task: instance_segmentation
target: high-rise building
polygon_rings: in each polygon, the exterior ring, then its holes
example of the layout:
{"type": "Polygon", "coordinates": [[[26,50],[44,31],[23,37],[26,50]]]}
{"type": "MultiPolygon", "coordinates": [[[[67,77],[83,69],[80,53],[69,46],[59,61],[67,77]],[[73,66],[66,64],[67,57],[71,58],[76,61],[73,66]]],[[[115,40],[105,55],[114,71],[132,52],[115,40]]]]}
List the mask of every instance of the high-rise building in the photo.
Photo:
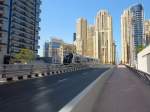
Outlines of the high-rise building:
{"type": "Polygon", "coordinates": [[[4,55],[8,54],[7,53],[7,44],[8,38],[7,40],[8,34],[8,24],[9,26],[8,21],[9,21],[8,19],[9,15],[8,12],[9,8],[8,4],[8,0],[1,0],[0,3],[0,8],[1,6],[0,11],[0,63],[3,63],[4,59],[4,55]]]}
{"type": "Polygon", "coordinates": [[[143,21],[144,23],[144,10],[142,5],[140,4],[136,4],[138,5],[131,6],[130,11],[131,11],[132,21],[132,30],[131,28],[132,32],[132,40],[134,41],[131,41],[131,48],[134,49],[130,51],[132,52],[131,56],[132,54],[131,59],[131,64],[134,66],[138,65],[137,64],[137,59],[138,47],[143,46],[143,42],[144,34],[143,29],[144,31],[143,25],[144,25],[143,21]]]}
{"type": "Polygon", "coordinates": [[[115,58],[116,46],[113,39],[112,22],[112,18],[106,10],[99,11],[96,17],[96,21],[95,25],[88,25],[87,20],[83,18],[79,18],[77,21],[77,28],[76,35],[76,39],[74,42],[75,47],[76,45],[76,50],[77,54],[79,54],[85,56],[93,57],[99,59],[102,64],[114,64],[115,62],[115,58]]]}
{"type": "Polygon", "coordinates": [[[1,0],[0,3],[0,44],[1,42],[0,47],[0,63],[3,63],[3,60],[6,64],[7,63],[9,59],[8,57],[12,57],[17,53],[21,50],[20,49],[24,48],[32,50],[36,55],[38,52],[38,48],[39,48],[38,44],[39,36],[39,31],[40,29],[39,24],[40,20],[39,15],[41,11],[40,8],[41,1],[39,0],[27,0],[29,1],[23,0],[1,0]]]}
{"type": "Polygon", "coordinates": [[[144,45],[147,46],[150,44],[150,20],[145,20],[144,25],[144,45]]]}
{"type": "Polygon", "coordinates": [[[94,57],[94,45],[95,31],[95,26],[93,25],[88,25],[87,34],[87,43],[86,56],[93,57],[94,57]]]}
{"type": "Polygon", "coordinates": [[[114,62],[112,62],[113,60],[113,55],[112,57],[113,52],[112,47],[113,49],[113,38],[112,23],[112,18],[109,14],[108,11],[104,10],[102,10],[98,12],[96,17],[95,32],[95,38],[94,43],[95,53],[94,51],[95,58],[96,58],[100,59],[100,62],[104,64],[110,64],[114,62]]]}
{"type": "Polygon", "coordinates": [[[74,44],[75,44],[76,48],[78,54],[82,55],[86,55],[87,45],[87,20],[83,18],[79,18],[77,21],[76,26],[76,40],[74,44]]]}
{"type": "Polygon", "coordinates": [[[131,16],[130,9],[126,9],[128,10],[125,10],[121,16],[121,52],[122,50],[121,55],[121,59],[123,64],[128,64],[130,60],[131,56],[130,58],[130,48],[131,42],[130,44],[131,40],[130,42],[132,36],[131,27],[131,19],[132,21],[131,16]]]}
{"type": "Polygon", "coordinates": [[[122,37],[121,35],[122,41],[122,63],[127,63],[133,66],[136,66],[137,60],[137,55],[139,47],[143,46],[144,33],[143,29],[144,30],[143,26],[144,14],[144,10],[142,5],[140,4],[136,4],[138,5],[134,5],[129,8],[128,9],[124,11],[123,15],[121,17],[121,27],[122,37]]]}

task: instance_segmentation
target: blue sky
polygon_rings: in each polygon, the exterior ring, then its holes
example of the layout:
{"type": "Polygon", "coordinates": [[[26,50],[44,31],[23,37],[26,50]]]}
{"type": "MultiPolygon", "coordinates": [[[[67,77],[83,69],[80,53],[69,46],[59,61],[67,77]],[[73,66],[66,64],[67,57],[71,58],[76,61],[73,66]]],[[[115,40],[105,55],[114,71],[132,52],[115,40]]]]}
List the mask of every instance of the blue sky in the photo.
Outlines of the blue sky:
{"type": "Polygon", "coordinates": [[[150,0],[42,0],[41,11],[42,9],[41,18],[42,20],[40,24],[41,29],[40,34],[40,38],[41,36],[40,43],[39,41],[41,47],[39,51],[39,53],[42,57],[43,51],[44,42],[51,39],[49,38],[52,36],[54,36],[62,38],[65,42],[72,43],[73,37],[73,33],[75,32],[76,28],[76,22],[77,18],[82,17],[86,18],[87,19],[89,24],[94,24],[96,15],[99,10],[104,9],[108,10],[110,14],[113,18],[113,32],[114,40],[116,41],[117,49],[118,56],[120,56],[121,50],[120,44],[121,45],[120,41],[121,37],[120,30],[120,18],[123,11],[125,9],[134,4],[138,3],[142,3],[144,7],[145,14],[145,18],[147,19],[150,18],[150,8],[149,3],[150,5],[150,0]]]}

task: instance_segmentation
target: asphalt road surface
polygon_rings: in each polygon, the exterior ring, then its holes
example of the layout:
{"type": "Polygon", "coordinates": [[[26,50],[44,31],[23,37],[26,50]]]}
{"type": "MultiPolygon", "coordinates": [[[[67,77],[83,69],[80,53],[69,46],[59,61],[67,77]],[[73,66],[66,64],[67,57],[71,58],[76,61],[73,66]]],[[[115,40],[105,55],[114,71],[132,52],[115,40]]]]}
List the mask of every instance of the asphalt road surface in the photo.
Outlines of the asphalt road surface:
{"type": "Polygon", "coordinates": [[[105,71],[109,68],[91,68],[87,70],[83,70],[70,73],[65,73],[61,75],[50,76],[42,78],[35,79],[23,81],[5,85],[1,85],[0,88],[0,112],[57,112],[66,104],[70,101],[76,96],[92,82],[98,77],[105,71]]]}

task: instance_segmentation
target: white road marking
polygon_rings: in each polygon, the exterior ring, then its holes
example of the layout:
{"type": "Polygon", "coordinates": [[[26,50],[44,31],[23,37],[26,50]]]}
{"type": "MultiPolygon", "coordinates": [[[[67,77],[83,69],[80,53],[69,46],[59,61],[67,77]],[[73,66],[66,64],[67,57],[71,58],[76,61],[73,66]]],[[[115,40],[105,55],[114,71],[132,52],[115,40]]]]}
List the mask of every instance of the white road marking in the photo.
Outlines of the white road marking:
{"type": "Polygon", "coordinates": [[[82,73],[82,75],[87,75],[88,73],[89,72],[86,72],[82,73]]]}
{"type": "Polygon", "coordinates": [[[38,88],[38,90],[43,90],[47,88],[43,86],[43,87],[38,88]]]}
{"type": "Polygon", "coordinates": [[[62,79],[57,82],[60,83],[61,83],[69,79],[62,79]]]}

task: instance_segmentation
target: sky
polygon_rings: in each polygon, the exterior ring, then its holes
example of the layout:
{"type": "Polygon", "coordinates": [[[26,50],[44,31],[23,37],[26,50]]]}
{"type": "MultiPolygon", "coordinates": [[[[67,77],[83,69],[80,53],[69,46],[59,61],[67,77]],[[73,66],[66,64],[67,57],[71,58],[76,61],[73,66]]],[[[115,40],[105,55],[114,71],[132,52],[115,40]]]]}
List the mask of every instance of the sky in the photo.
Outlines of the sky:
{"type": "Polygon", "coordinates": [[[42,10],[40,17],[41,17],[40,27],[41,27],[39,44],[40,46],[39,54],[42,56],[43,54],[43,50],[44,44],[46,41],[50,41],[50,37],[55,36],[53,37],[58,37],[64,40],[64,42],[71,43],[73,43],[73,34],[76,30],[76,21],[79,17],[83,17],[86,18],[89,24],[94,24],[95,22],[95,17],[98,11],[103,9],[108,10],[109,14],[112,16],[113,20],[113,36],[117,46],[117,57],[121,57],[121,34],[120,19],[124,9],[126,9],[133,4],[142,3],[144,7],[145,19],[146,19],[150,18],[150,0],[42,0],[41,10],[42,10]]]}

